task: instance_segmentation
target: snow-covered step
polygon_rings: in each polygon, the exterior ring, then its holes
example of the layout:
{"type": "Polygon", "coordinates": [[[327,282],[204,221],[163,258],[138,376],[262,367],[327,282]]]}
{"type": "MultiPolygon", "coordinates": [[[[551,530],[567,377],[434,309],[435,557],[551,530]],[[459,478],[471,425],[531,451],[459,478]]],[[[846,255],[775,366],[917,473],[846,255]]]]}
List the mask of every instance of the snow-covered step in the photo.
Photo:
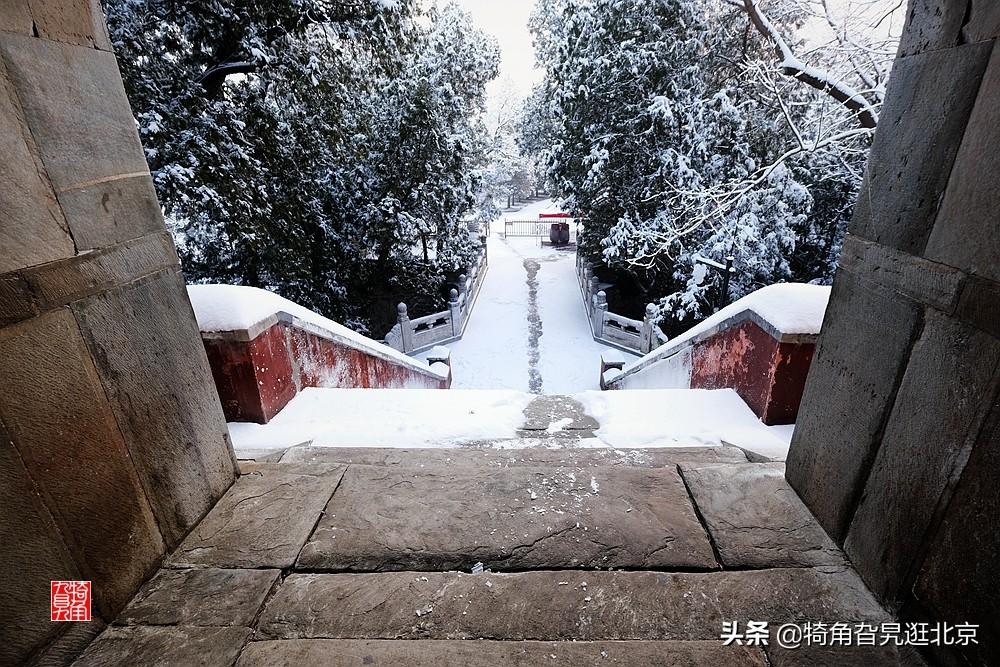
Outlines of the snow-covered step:
{"type": "Polygon", "coordinates": [[[230,422],[229,429],[239,459],[259,459],[302,444],[317,447],[482,447],[571,446],[575,447],[662,448],[734,445],[768,458],[784,459],[793,427],[763,425],[734,390],[667,390],[589,391],[567,396],[540,396],[523,392],[498,390],[331,389],[306,388],[266,425],[230,422]]]}

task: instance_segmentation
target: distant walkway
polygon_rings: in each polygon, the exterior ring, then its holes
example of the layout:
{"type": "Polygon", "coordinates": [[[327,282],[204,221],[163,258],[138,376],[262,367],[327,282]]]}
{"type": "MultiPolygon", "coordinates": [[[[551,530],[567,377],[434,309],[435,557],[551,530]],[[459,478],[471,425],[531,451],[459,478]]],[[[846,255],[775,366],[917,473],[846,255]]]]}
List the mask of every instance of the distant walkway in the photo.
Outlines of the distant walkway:
{"type": "MultiPolygon", "coordinates": [[[[540,246],[538,239],[492,237],[488,240],[489,271],[463,339],[451,345],[456,389],[509,389],[549,394],[563,394],[598,388],[600,354],[607,347],[593,340],[576,281],[574,253],[540,246]]],[[[558,210],[549,199],[526,206],[508,217],[521,220],[537,219],[539,212],[558,210]]],[[[502,219],[493,226],[496,231],[502,230],[502,219]]]]}

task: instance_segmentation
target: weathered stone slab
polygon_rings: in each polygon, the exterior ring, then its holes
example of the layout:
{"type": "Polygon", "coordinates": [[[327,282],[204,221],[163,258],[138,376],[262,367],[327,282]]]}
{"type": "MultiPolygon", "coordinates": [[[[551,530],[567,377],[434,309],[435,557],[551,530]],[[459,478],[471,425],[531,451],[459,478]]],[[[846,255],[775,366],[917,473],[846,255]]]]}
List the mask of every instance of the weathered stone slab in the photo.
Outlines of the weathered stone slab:
{"type": "Polygon", "coordinates": [[[725,567],[807,567],[819,565],[839,565],[844,563],[843,555],[826,534],[784,479],[784,465],[779,463],[721,465],[700,467],[682,466],[682,475],[709,530],[725,567]]]}
{"type": "Polygon", "coordinates": [[[941,196],[945,190],[993,45],[982,43],[926,53],[897,61],[894,65],[879,123],[869,156],[864,189],[859,197],[850,229],[852,233],[911,254],[921,254],[933,227],[941,196]]]}
{"type": "Polygon", "coordinates": [[[85,339],[90,347],[121,430],[168,545],[174,545],[211,508],[235,479],[236,469],[227,430],[185,287],[179,274],[169,270],[150,279],[115,289],[73,305],[85,339]],[[156,373],[150,373],[150,359],[155,357],[156,373]]]}
{"type": "Polygon", "coordinates": [[[177,267],[177,258],[168,233],[164,232],[118,245],[30,268],[19,273],[30,287],[39,310],[49,310],[136,280],[155,272],[177,267]]]}
{"type": "Polygon", "coordinates": [[[723,621],[738,619],[766,619],[773,623],[814,621],[818,619],[850,621],[889,620],[856,575],[844,568],[791,568],[766,570],[693,573],[547,571],[543,572],[466,574],[460,573],[290,574],[264,610],[259,626],[260,637],[279,639],[336,638],[562,640],[719,640],[723,621]]]}
{"type": "Polygon", "coordinates": [[[6,326],[37,315],[38,311],[27,283],[17,272],[0,276],[0,326],[6,326]]]}
{"type": "Polygon", "coordinates": [[[907,4],[906,17],[899,48],[898,56],[904,57],[932,50],[948,49],[958,44],[968,5],[966,1],[959,2],[948,0],[912,0],[907,4]]]}
{"type": "Polygon", "coordinates": [[[994,0],[972,0],[968,15],[962,30],[964,40],[970,42],[989,40],[1000,37],[1000,5],[994,0]]]}
{"type": "Polygon", "coordinates": [[[414,449],[379,448],[331,448],[306,446],[289,448],[280,458],[281,464],[292,463],[354,464],[394,467],[426,467],[436,469],[463,466],[507,467],[514,466],[541,466],[554,465],[578,469],[609,466],[674,467],[679,463],[746,463],[746,454],[737,447],[702,447],[635,449],[593,448],[566,448],[454,449],[436,448],[414,449]]]}
{"type": "Polygon", "coordinates": [[[779,647],[773,640],[766,649],[771,667],[922,667],[926,664],[914,648],[906,646],[897,647],[893,646],[802,646],[796,649],[779,647]]]}
{"type": "Polygon", "coordinates": [[[996,213],[1000,206],[1000,190],[984,184],[984,175],[1000,173],[1000,151],[996,150],[1000,142],[1000,49],[994,48],[969,120],[933,230],[928,241],[925,257],[1000,282],[1000,234],[983,232],[996,229],[996,213]]]}
{"type": "Polygon", "coordinates": [[[337,468],[325,475],[303,475],[266,471],[260,471],[241,477],[168,559],[168,564],[173,567],[198,566],[212,566],[230,568],[286,568],[292,565],[343,475],[345,468],[337,468]]]}
{"type": "Polygon", "coordinates": [[[239,627],[188,627],[184,626],[156,627],[143,626],[125,627],[112,626],[99,637],[75,663],[75,667],[133,667],[140,665],[151,667],[194,666],[214,667],[233,664],[250,635],[252,630],[239,627]]]}
{"type": "MultiPolygon", "coordinates": [[[[114,55],[109,52],[8,33],[0,33],[0,49],[49,178],[56,192],[118,176],[148,174],[148,169],[114,55]]],[[[54,2],[53,11],[62,11],[62,4],[54,2]]]]}
{"type": "Polygon", "coordinates": [[[600,427],[598,423],[592,416],[586,414],[584,406],[578,401],[569,396],[561,395],[540,395],[529,403],[524,412],[525,420],[521,427],[521,431],[544,431],[553,434],[562,432],[581,431],[591,433],[600,427]]]}
{"type": "Polygon", "coordinates": [[[921,316],[921,311],[916,305],[860,280],[848,271],[840,270],[837,275],[814,360],[810,371],[786,463],[786,478],[828,533],[838,542],[846,536],[848,522],[874,456],[881,431],[892,405],[921,316]],[[879,353],[871,354],[876,345],[879,353]]]}
{"type": "Polygon", "coordinates": [[[90,622],[76,622],[60,624],[63,632],[34,656],[27,664],[31,667],[69,667],[106,628],[106,624],[100,617],[95,614],[90,622]]]}
{"type": "Polygon", "coordinates": [[[78,250],[94,249],[137,238],[146,234],[161,232],[164,228],[164,222],[151,177],[147,174],[115,179],[60,192],[58,199],[70,228],[78,250]]]}
{"type": "MultiPolygon", "coordinates": [[[[64,308],[0,330],[0,416],[45,505],[49,508],[75,561],[83,564],[82,578],[92,580],[95,606],[105,618],[113,618],[149,574],[164,551],[162,539],[91,358],[72,314],[64,308]]],[[[25,563],[19,555],[15,572],[25,563]]],[[[19,543],[20,537],[6,544],[19,543]]]]}
{"type": "Polygon", "coordinates": [[[67,226],[45,173],[5,65],[0,58],[0,153],[3,157],[0,161],[0,209],[3,213],[0,219],[0,274],[74,255],[75,248],[67,226]]]}
{"type": "Polygon", "coordinates": [[[715,667],[765,667],[766,663],[759,649],[748,647],[724,647],[717,641],[549,642],[446,641],[322,640],[252,641],[243,652],[236,667],[297,667],[303,665],[314,667],[329,667],[406,665],[410,667],[438,667],[442,665],[502,665],[506,667],[535,667],[541,664],[557,667],[581,667],[587,665],[621,665],[629,667],[689,667],[693,665],[711,665],[715,667]]]}
{"type": "Polygon", "coordinates": [[[994,396],[996,371],[1000,364],[1000,340],[932,311],[928,315],[921,338],[914,347],[862,499],[852,521],[844,549],[875,594],[891,604],[902,601],[903,587],[916,566],[922,543],[945,489],[949,486],[986,415],[983,396],[994,396]]]}
{"type": "Polygon", "coordinates": [[[968,663],[984,665],[1000,664],[1000,599],[995,592],[1000,564],[1000,486],[997,482],[997,472],[1000,468],[1000,407],[994,398],[992,413],[976,442],[942,520],[934,535],[928,536],[929,548],[914,588],[914,594],[921,604],[936,611],[938,619],[954,624],[971,622],[979,624],[978,643],[964,649],[968,663]]]}
{"type": "Polygon", "coordinates": [[[966,280],[954,315],[958,318],[1000,339],[1000,283],[970,275],[966,280]]]}
{"type": "Polygon", "coordinates": [[[69,2],[54,0],[5,0],[0,6],[0,14],[10,11],[15,19],[4,20],[0,17],[0,28],[26,35],[36,34],[39,38],[110,51],[111,47],[104,23],[104,17],[99,0],[76,0],[69,2]]]}
{"type": "Polygon", "coordinates": [[[57,624],[41,623],[37,619],[47,619],[49,606],[48,592],[50,580],[80,580],[79,573],[53,519],[44,505],[8,435],[0,422],[0,504],[0,563],[0,588],[3,592],[4,602],[0,607],[0,664],[9,665],[21,664],[33,650],[45,644],[60,631],[57,624]],[[8,546],[17,544],[16,551],[8,546]]]}
{"type": "Polygon", "coordinates": [[[964,274],[957,269],[913,255],[848,234],[845,238],[839,264],[844,269],[921,303],[929,305],[945,312],[953,312],[967,288],[963,287],[964,274]]]}
{"type": "Polygon", "coordinates": [[[281,571],[272,569],[248,570],[206,568],[187,570],[162,569],[143,588],[114,622],[123,625],[251,626],[266,596],[279,577],[281,571]]]}
{"type": "Polygon", "coordinates": [[[714,569],[718,567],[705,532],[695,514],[676,470],[664,468],[649,470],[627,467],[590,469],[580,474],[564,468],[515,466],[507,468],[457,468],[453,470],[390,470],[377,466],[351,466],[299,558],[296,566],[313,570],[356,571],[468,569],[478,561],[497,569],[549,568],[674,567],[714,569]]]}

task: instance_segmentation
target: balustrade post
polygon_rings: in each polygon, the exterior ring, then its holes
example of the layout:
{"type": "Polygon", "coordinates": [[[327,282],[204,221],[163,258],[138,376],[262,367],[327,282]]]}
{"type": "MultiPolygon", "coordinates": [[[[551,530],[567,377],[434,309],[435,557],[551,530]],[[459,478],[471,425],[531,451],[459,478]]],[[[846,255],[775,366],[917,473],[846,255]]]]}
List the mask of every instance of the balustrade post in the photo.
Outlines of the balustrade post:
{"type": "MultiPolygon", "coordinates": [[[[594,335],[599,338],[603,336],[603,330],[606,316],[608,309],[606,294],[602,289],[595,294],[593,325],[594,335]]],[[[596,277],[594,280],[596,288],[596,277]]]]}
{"type": "Polygon", "coordinates": [[[452,336],[457,336],[461,334],[461,309],[458,298],[459,295],[457,289],[451,289],[449,296],[448,309],[449,309],[452,333],[452,336]]]}
{"type": "Polygon", "coordinates": [[[406,304],[401,302],[397,307],[397,319],[400,331],[400,339],[402,348],[401,352],[408,353],[414,350],[414,344],[413,340],[414,336],[413,328],[408,315],[406,304]]]}
{"type": "Polygon", "coordinates": [[[657,339],[654,333],[655,320],[657,309],[653,303],[649,303],[646,307],[642,328],[640,334],[640,353],[647,354],[655,347],[655,343],[657,339]]]}

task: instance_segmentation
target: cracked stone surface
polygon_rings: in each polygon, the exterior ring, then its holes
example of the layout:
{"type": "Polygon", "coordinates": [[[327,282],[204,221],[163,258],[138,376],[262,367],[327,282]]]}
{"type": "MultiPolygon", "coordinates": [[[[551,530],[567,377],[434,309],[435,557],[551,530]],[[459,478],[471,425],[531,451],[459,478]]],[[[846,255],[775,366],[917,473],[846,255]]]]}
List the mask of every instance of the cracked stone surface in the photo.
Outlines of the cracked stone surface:
{"type": "Polygon", "coordinates": [[[154,667],[197,666],[214,667],[233,664],[250,636],[252,630],[241,627],[198,627],[176,626],[164,627],[136,626],[132,627],[111,627],[99,636],[75,663],[75,667],[154,667]]]}
{"type": "Polygon", "coordinates": [[[800,648],[722,646],[722,621],[767,620],[772,629],[789,622],[881,623],[892,620],[814,523],[782,478],[782,465],[749,463],[742,451],[732,447],[640,450],[588,449],[392,449],[295,447],[274,462],[242,462],[243,476],[76,664],[89,666],[177,665],[298,666],[401,665],[586,665],[756,667],[898,667],[924,664],[916,653],[889,647],[800,648]],[[473,575],[468,570],[479,560],[492,570],[473,575]]]}
{"type": "Polygon", "coordinates": [[[394,666],[399,665],[437,667],[444,665],[502,665],[506,667],[535,667],[541,664],[556,667],[582,667],[588,665],[622,665],[628,667],[689,667],[693,665],[712,665],[716,667],[765,667],[766,662],[758,649],[746,647],[723,647],[719,641],[552,642],[328,640],[253,641],[243,653],[236,667],[260,667],[309,665],[346,667],[355,665],[394,666]]]}
{"type": "Polygon", "coordinates": [[[230,568],[286,568],[291,566],[344,473],[346,467],[317,467],[317,474],[299,474],[281,471],[280,466],[265,464],[251,474],[243,475],[173,553],[166,563],[172,567],[211,566],[230,568]]]}
{"type": "Polygon", "coordinates": [[[525,421],[520,430],[521,435],[532,435],[532,432],[540,431],[550,436],[558,436],[593,437],[594,433],[600,426],[596,419],[586,413],[583,404],[569,396],[561,395],[540,395],[525,407],[525,421]]]}
{"type": "Polygon", "coordinates": [[[890,646],[877,647],[865,646],[836,647],[822,646],[805,646],[795,649],[784,649],[775,644],[767,646],[766,651],[771,667],[924,667],[926,664],[915,648],[904,646],[900,647],[890,646]]]}
{"type": "MultiPolygon", "coordinates": [[[[287,449],[281,459],[281,467],[297,464],[309,464],[301,469],[307,470],[309,465],[361,464],[403,468],[417,467],[440,468],[484,466],[491,470],[496,467],[553,465],[583,467],[606,466],[635,466],[649,468],[674,467],[678,464],[747,463],[745,452],[736,447],[680,447],[644,449],[586,448],[581,449],[563,448],[457,449],[433,448],[414,449],[392,448],[333,448],[300,446],[287,449]]],[[[263,464],[241,461],[243,470],[252,470],[263,464]]]]}
{"type": "Polygon", "coordinates": [[[724,567],[801,567],[844,564],[844,556],[820,526],[784,478],[784,463],[763,463],[759,464],[693,466],[685,464],[681,466],[683,477],[707,525],[724,567]]]}
{"type": "Polygon", "coordinates": [[[144,586],[117,619],[115,623],[127,625],[251,626],[267,595],[278,579],[280,571],[275,569],[255,570],[243,570],[206,568],[186,570],[162,570],[144,586]]]}
{"type": "Polygon", "coordinates": [[[313,570],[357,571],[469,569],[478,561],[493,569],[565,568],[682,568],[715,569],[718,565],[707,536],[696,515],[677,472],[671,468],[607,467],[591,468],[514,466],[483,470],[482,474],[470,475],[467,468],[388,470],[382,466],[351,466],[298,559],[297,567],[313,570]]]}
{"type": "Polygon", "coordinates": [[[724,619],[766,619],[773,624],[811,620],[882,621],[889,619],[856,575],[847,568],[830,567],[687,573],[580,571],[464,574],[460,573],[290,574],[263,612],[259,625],[259,636],[275,639],[324,638],[570,640],[718,640],[724,619]]]}

